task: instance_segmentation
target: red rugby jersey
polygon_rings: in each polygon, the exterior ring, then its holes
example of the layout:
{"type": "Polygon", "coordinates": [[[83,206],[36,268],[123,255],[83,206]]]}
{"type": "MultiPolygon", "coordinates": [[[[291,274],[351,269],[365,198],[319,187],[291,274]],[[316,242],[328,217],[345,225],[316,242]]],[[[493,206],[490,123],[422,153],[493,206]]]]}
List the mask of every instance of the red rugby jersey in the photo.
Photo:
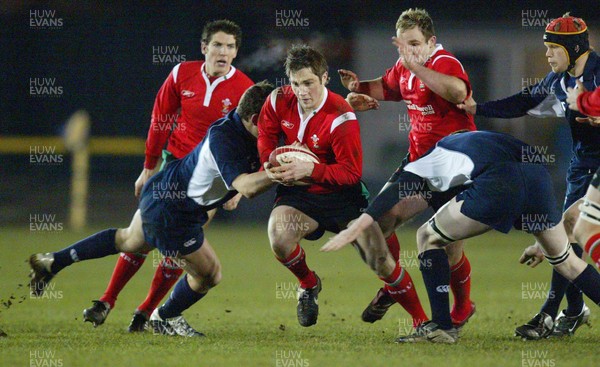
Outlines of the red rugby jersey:
{"type": "Polygon", "coordinates": [[[585,115],[590,116],[600,116],[600,88],[597,88],[593,91],[585,92],[579,95],[577,101],[577,105],[580,112],[585,115]]]}
{"type": "MultiPolygon", "coordinates": [[[[476,130],[473,117],[433,92],[398,60],[394,66],[386,71],[382,78],[385,100],[394,101],[403,100],[407,105],[411,128],[409,134],[409,150],[411,162],[418,159],[441,139],[455,131],[466,129],[471,131],[476,130]]],[[[423,66],[440,73],[456,77],[464,81],[467,88],[467,95],[471,94],[471,86],[467,75],[462,65],[455,56],[443,49],[441,45],[437,45],[433,53],[423,66]]]]}
{"type": "Polygon", "coordinates": [[[167,148],[175,158],[181,158],[191,151],[205,136],[209,126],[215,121],[223,117],[230,111],[237,106],[242,95],[253,83],[246,75],[232,66],[227,74],[216,79],[211,83],[204,69],[204,61],[192,61],[181,63],[175,66],[159,90],[155,100],[150,127],[147,138],[144,167],[150,169],[155,167],[165,145],[168,139],[167,148]],[[172,127],[175,120],[178,126],[172,127]]]}
{"type": "Polygon", "coordinates": [[[321,163],[315,165],[311,178],[315,181],[307,190],[312,193],[321,194],[342,190],[349,185],[359,183],[362,173],[362,152],[359,125],[353,110],[341,96],[332,92],[325,88],[323,100],[321,104],[306,120],[302,121],[300,107],[290,85],[275,90],[265,102],[260,113],[258,125],[258,147],[261,163],[268,161],[269,155],[278,145],[279,139],[283,135],[284,144],[289,145],[297,141],[308,146],[308,148],[318,156],[321,163]]]}

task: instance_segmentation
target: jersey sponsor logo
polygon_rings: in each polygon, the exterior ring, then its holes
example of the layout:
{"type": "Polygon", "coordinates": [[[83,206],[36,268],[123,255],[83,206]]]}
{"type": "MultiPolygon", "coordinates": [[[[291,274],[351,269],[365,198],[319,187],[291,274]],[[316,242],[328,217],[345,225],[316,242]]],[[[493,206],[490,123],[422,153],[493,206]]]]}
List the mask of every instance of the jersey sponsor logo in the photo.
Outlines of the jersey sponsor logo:
{"type": "Polygon", "coordinates": [[[294,124],[286,120],[283,120],[282,123],[283,126],[289,129],[293,129],[294,128],[294,124]]]}
{"type": "Polygon", "coordinates": [[[422,116],[435,114],[435,111],[432,105],[428,105],[421,107],[407,100],[403,100],[407,103],[407,109],[421,112],[422,116]]]}
{"type": "Polygon", "coordinates": [[[318,145],[319,137],[315,134],[314,133],[311,137],[312,142],[313,144],[313,148],[318,149],[321,147],[318,145]]]}
{"type": "Polygon", "coordinates": [[[441,285],[436,287],[436,291],[440,293],[449,293],[450,287],[449,285],[441,285]]]}
{"type": "Polygon", "coordinates": [[[222,100],[222,109],[221,111],[225,116],[230,110],[231,105],[232,107],[232,103],[229,98],[225,98],[227,99],[222,100]]]}
{"type": "Polygon", "coordinates": [[[194,92],[187,90],[183,90],[182,92],[182,96],[188,98],[190,98],[194,96],[195,94],[194,92]]]}
{"type": "Polygon", "coordinates": [[[189,247],[196,243],[197,242],[196,238],[193,238],[187,241],[182,245],[185,247],[189,247]]]}

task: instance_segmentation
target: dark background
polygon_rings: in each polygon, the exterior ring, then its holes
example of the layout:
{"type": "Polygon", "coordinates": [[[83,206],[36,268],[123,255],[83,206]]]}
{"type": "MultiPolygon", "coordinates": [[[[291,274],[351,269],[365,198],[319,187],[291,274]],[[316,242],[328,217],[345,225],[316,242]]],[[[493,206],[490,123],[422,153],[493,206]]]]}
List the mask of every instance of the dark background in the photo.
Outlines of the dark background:
{"type": "MultiPolygon", "coordinates": [[[[257,1],[104,2],[70,1],[48,2],[26,1],[2,2],[0,18],[0,135],[59,135],[67,118],[78,109],[87,109],[93,122],[92,136],[146,136],[155,95],[175,63],[153,63],[153,46],[176,46],[186,60],[202,59],[199,42],[202,28],[207,21],[226,18],[237,22],[243,29],[243,43],[234,64],[256,81],[268,79],[275,84],[285,83],[285,76],[281,68],[284,52],[277,48],[296,42],[308,42],[321,48],[328,58],[332,78],[330,88],[337,93],[345,94],[334,71],[340,67],[351,68],[358,27],[389,28],[392,35],[398,14],[410,7],[422,7],[428,10],[437,26],[468,29],[471,24],[492,26],[511,30],[521,28],[522,12],[532,8],[547,11],[550,17],[558,17],[569,9],[573,15],[583,17],[591,27],[600,20],[600,1],[548,1],[524,2],[501,1],[487,2],[461,1],[305,1],[301,2],[257,1]],[[64,92],[57,96],[31,96],[29,86],[31,78],[53,78],[64,92]],[[53,10],[62,23],[60,27],[45,29],[30,27],[31,11],[53,10]],[[277,27],[277,12],[281,10],[301,11],[300,18],[309,18],[308,27],[277,27]]],[[[56,213],[59,218],[66,218],[70,164],[68,155],[62,165],[32,166],[25,155],[0,155],[0,206],[0,222],[5,223],[25,223],[32,213],[56,213]]],[[[93,221],[108,221],[117,225],[130,218],[137,204],[132,194],[134,182],[142,168],[143,159],[143,155],[128,157],[92,157],[89,218],[93,221]]],[[[485,71],[475,69],[483,62],[477,56],[457,54],[471,76],[474,90],[479,90],[482,101],[490,97],[485,71]]],[[[272,197],[272,192],[254,203],[242,203],[238,214],[221,214],[221,219],[266,217],[272,197]]],[[[379,184],[391,173],[386,171],[365,180],[373,182],[371,191],[377,191],[379,184]]],[[[385,158],[388,150],[395,158],[407,147],[387,146],[379,154],[385,158]]],[[[490,121],[476,118],[479,128],[490,128],[490,121]]],[[[469,31],[464,31],[464,42],[471,42],[469,31]]],[[[364,149],[383,149],[377,146],[364,149]]]]}

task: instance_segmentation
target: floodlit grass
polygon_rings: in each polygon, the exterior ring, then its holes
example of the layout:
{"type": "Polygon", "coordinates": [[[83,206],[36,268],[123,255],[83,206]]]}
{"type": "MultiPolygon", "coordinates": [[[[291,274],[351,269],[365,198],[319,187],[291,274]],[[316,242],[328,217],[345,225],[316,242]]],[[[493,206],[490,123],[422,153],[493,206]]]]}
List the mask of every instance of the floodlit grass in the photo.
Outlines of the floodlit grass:
{"type": "MultiPolygon", "coordinates": [[[[146,295],[152,275],[159,258],[155,253],[149,255],[144,266],[122,292],[106,323],[96,329],[82,322],[82,310],[102,294],[112,271],[116,257],[75,264],[58,275],[43,299],[30,299],[26,288],[28,267],[25,261],[29,254],[59,249],[84,236],[66,231],[54,232],[30,232],[28,228],[3,228],[0,242],[1,300],[12,303],[10,309],[0,305],[0,326],[9,336],[0,339],[0,366],[7,366],[278,366],[495,366],[591,366],[597,364],[595,353],[600,341],[600,331],[583,326],[573,338],[525,343],[513,336],[513,329],[536,314],[549,288],[550,266],[546,263],[533,270],[517,263],[522,249],[532,241],[529,236],[517,232],[507,235],[492,233],[468,241],[466,247],[473,269],[472,299],[477,303],[477,313],[464,329],[457,345],[398,345],[393,342],[395,337],[410,331],[409,315],[398,306],[394,306],[382,321],[372,324],[362,323],[359,315],[380,286],[380,282],[350,247],[336,253],[319,253],[318,249],[324,241],[304,242],[309,266],[318,272],[323,281],[323,290],[319,297],[320,313],[318,324],[309,328],[301,328],[296,321],[295,278],[274,259],[268,245],[265,222],[251,226],[214,225],[205,233],[220,257],[223,267],[223,282],[202,300],[184,313],[190,324],[209,336],[202,339],[157,336],[149,332],[131,335],[125,332],[133,311],[146,295]]],[[[413,228],[398,230],[406,267],[411,273],[425,307],[429,311],[426,294],[417,265],[413,228]]],[[[592,311],[592,324],[597,322],[598,308],[588,301],[592,311]]]]}

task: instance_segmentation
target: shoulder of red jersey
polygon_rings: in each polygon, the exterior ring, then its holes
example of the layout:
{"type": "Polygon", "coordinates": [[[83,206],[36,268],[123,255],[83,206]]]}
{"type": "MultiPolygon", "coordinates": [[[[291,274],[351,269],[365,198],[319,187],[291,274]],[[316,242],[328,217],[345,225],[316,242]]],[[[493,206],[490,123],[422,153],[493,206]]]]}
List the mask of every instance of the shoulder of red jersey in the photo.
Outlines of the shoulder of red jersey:
{"type": "Polygon", "coordinates": [[[431,67],[435,66],[436,63],[441,62],[445,62],[449,61],[452,62],[456,62],[461,68],[464,73],[466,71],[465,70],[462,64],[456,57],[456,56],[442,48],[442,46],[438,45],[435,50],[431,57],[431,67]]]}
{"type": "Polygon", "coordinates": [[[327,100],[324,104],[323,109],[328,115],[325,120],[331,120],[331,127],[330,132],[332,132],[339,126],[346,122],[351,121],[357,121],[356,116],[353,110],[345,99],[340,95],[328,90],[327,100]]]}
{"type": "Polygon", "coordinates": [[[250,78],[243,72],[239,69],[235,68],[235,72],[233,76],[231,77],[240,78],[243,83],[247,84],[248,88],[249,87],[255,84],[254,83],[251,78],[250,78]]]}
{"type": "Polygon", "coordinates": [[[182,80],[187,79],[201,73],[202,67],[205,61],[200,61],[186,61],[178,64],[173,68],[172,72],[173,78],[175,83],[182,80]]]}
{"type": "Polygon", "coordinates": [[[270,106],[276,113],[279,106],[288,106],[294,103],[297,103],[297,99],[290,85],[284,85],[284,86],[276,88],[272,91],[269,97],[270,106]]]}

